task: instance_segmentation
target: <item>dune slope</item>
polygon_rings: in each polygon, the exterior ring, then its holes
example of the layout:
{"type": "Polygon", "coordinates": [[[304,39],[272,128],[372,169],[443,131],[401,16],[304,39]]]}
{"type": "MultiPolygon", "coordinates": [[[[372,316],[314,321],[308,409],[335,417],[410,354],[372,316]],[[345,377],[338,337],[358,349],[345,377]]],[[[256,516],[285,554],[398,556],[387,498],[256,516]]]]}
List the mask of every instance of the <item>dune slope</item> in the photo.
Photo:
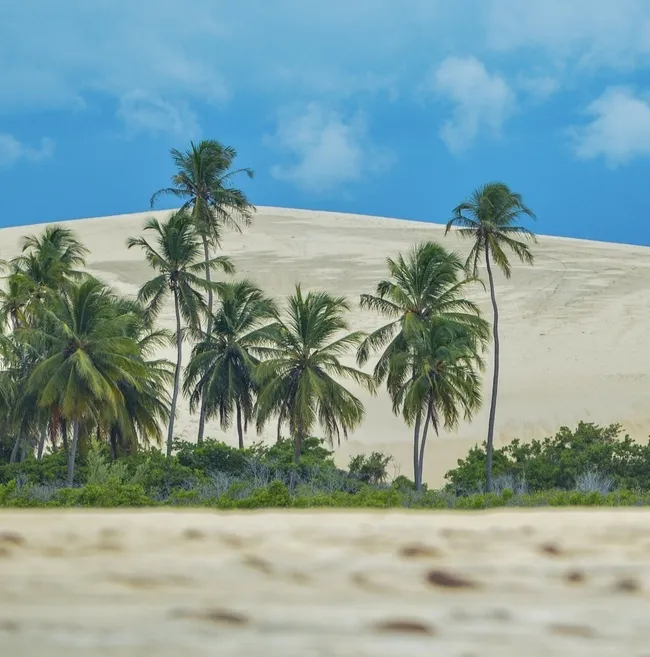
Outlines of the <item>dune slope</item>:
{"type": "MultiPolygon", "coordinates": [[[[580,420],[602,423],[620,422],[638,440],[650,435],[647,392],[650,381],[650,350],[646,344],[650,328],[650,248],[543,237],[535,247],[536,266],[515,265],[510,281],[497,276],[497,293],[501,310],[502,358],[501,381],[497,419],[497,446],[516,437],[526,439],[548,435],[563,425],[573,426],[580,420]]],[[[308,288],[325,288],[348,297],[354,308],[350,319],[354,329],[371,330],[381,324],[381,317],[357,309],[359,294],[372,291],[386,271],[384,260],[422,240],[438,240],[464,255],[470,246],[454,236],[444,237],[444,228],[439,225],[354,215],[259,207],[253,227],[240,234],[229,232],[224,237],[224,252],[234,257],[239,276],[253,277],[270,295],[285,296],[298,281],[308,288]]],[[[66,222],[92,251],[88,262],[92,272],[123,293],[134,294],[150,273],[139,251],[125,249],[126,237],[139,234],[145,218],[156,212],[66,222]]],[[[394,455],[396,471],[411,475],[411,433],[393,413],[384,392],[376,397],[360,392],[368,413],[364,423],[337,452],[343,465],[354,452],[377,450],[394,455]]],[[[485,439],[491,371],[485,372],[484,409],[471,424],[463,423],[457,432],[429,441],[424,480],[439,485],[445,472],[473,445],[485,439]]],[[[0,258],[15,256],[20,236],[40,231],[44,226],[24,226],[1,230],[0,258]]],[[[193,440],[198,418],[189,415],[184,404],[177,423],[179,436],[193,440]]],[[[215,422],[208,424],[207,435],[235,443],[234,431],[224,436],[215,422]]],[[[477,286],[475,296],[490,318],[488,294],[477,286]]],[[[173,326],[171,305],[161,316],[162,323],[173,326]]]]}

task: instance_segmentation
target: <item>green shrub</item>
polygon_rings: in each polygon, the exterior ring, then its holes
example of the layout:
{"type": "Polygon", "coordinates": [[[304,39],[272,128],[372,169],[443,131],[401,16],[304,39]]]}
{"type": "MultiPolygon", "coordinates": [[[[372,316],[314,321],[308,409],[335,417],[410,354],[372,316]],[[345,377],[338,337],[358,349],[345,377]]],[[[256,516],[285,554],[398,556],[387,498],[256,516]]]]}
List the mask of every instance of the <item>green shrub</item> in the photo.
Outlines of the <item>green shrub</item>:
{"type": "MultiPolygon", "coordinates": [[[[526,443],[516,440],[501,449],[494,450],[493,473],[496,482],[504,479],[530,491],[571,490],[579,488],[584,492],[597,492],[604,496],[613,488],[650,490],[650,444],[640,445],[626,435],[621,439],[622,428],[616,424],[605,427],[580,422],[574,432],[564,426],[555,436],[526,443]]],[[[458,461],[458,467],[448,472],[445,476],[449,483],[448,488],[463,496],[484,490],[485,484],[485,448],[473,447],[466,458],[458,461]]]]}
{"type": "Polygon", "coordinates": [[[388,478],[387,466],[391,461],[393,457],[377,452],[373,452],[369,455],[360,454],[351,458],[348,467],[349,474],[354,477],[365,483],[373,485],[384,484],[388,478]]]}

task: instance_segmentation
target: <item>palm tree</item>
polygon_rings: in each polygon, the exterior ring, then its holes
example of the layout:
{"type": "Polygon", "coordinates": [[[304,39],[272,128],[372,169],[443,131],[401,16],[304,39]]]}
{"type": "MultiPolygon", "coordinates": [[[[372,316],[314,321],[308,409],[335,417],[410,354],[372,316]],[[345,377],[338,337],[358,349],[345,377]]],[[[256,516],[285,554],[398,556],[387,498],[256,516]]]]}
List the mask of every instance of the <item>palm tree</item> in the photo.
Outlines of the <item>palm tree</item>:
{"type": "Polygon", "coordinates": [[[252,419],[255,390],[254,369],[259,362],[251,352],[253,348],[261,346],[266,334],[262,324],[275,316],[276,308],[273,301],[265,297],[262,291],[251,281],[243,281],[221,285],[219,289],[220,300],[213,319],[213,330],[211,334],[206,333],[203,340],[194,347],[191,360],[186,369],[184,391],[190,398],[190,407],[193,411],[202,400],[206,400],[206,418],[218,416],[223,430],[228,429],[235,414],[240,449],[244,447],[244,429],[252,419]]]}
{"type": "Polygon", "coordinates": [[[3,327],[10,327],[13,331],[26,324],[25,309],[29,299],[27,291],[21,281],[21,277],[13,273],[6,277],[7,283],[7,288],[0,290],[0,321],[3,327]]]}
{"type": "Polygon", "coordinates": [[[410,349],[391,355],[387,386],[393,401],[393,409],[396,414],[401,410],[405,421],[410,425],[417,421],[417,417],[424,417],[415,481],[416,489],[421,491],[425,448],[429,426],[433,427],[437,435],[441,424],[448,430],[457,428],[461,412],[466,420],[470,420],[473,413],[481,406],[480,379],[476,371],[483,369],[480,341],[472,330],[443,315],[433,317],[413,338],[410,349]]]}
{"type": "Polygon", "coordinates": [[[350,308],[343,297],[334,297],[326,292],[310,292],[304,296],[299,284],[288,300],[285,319],[276,311],[275,322],[264,329],[267,346],[253,350],[265,358],[257,368],[257,376],[260,387],[256,405],[257,426],[260,431],[271,417],[282,413],[287,422],[294,441],[294,463],[299,462],[303,442],[318,422],[331,445],[335,437],[340,442],[341,433],[344,437],[363,420],[364,410],[361,402],[337,380],[345,377],[374,391],[372,377],[354,368],[342,364],[340,358],[359,345],[364,336],[359,332],[347,333],[349,326],[344,315],[350,308]]]}
{"type": "Polygon", "coordinates": [[[535,219],[534,212],[524,204],[521,195],[511,191],[507,185],[499,182],[493,182],[477,188],[469,199],[454,208],[452,219],[447,223],[446,234],[453,227],[458,227],[458,232],[462,237],[469,238],[474,242],[467,259],[466,268],[477,278],[479,262],[484,258],[487,270],[493,314],[494,359],[492,391],[488,427],[486,463],[486,489],[489,493],[492,489],[492,462],[494,431],[498,390],[500,350],[498,326],[499,318],[492,268],[492,260],[508,279],[511,275],[511,267],[505,250],[510,250],[524,263],[532,265],[534,258],[528,246],[520,238],[535,241],[535,236],[531,231],[517,223],[522,215],[535,219]]]}
{"type": "MultiPolygon", "coordinates": [[[[160,196],[173,196],[184,200],[181,210],[191,210],[202,241],[205,271],[205,280],[211,282],[210,251],[220,246],[222,227],[226,226],[241,232],[241,224],[250,225],[255,208],[248,200],[244,192],[232,186],[233,179],[241,173],[253,179],[253,171],[248,168],[233,169],[233,164],[237,156],[237,151],[231,146],[226,146],[215,140],[204,140],[195,145],[192,141],[189,149],[185,153],[172,148],[171,155],[177,170],[172,177],[172,186],[158,191],[151,197],[151,208],[160,196]]],[[[197,443],[201,443],[203,439],[206,413],[206,400],[202,398],[201,403],[197,443]]],[[[208,314],[206,336],[210,337],[212,330],[213,294],[209,287],[207,293],[208,314]]]]}
{"type": "MultiPolygon", "coordinates": [[[[144,238],[130,238],[127,242],[128,248],[141,247],[149,264],[158,275],[144,284],[138,292],[138,300],[148,305],[149,316],[156,317],[170,292],[173,298],[176,323],[175,335],[177,354],[167,439],[167,456],[171,455],[175,417],[180,386],[183,334],[181,317],[190,330],[198,330],[202,316],[208,311],[201,292],[211,289],[215,286],[199,275],[205,264],[200,261],[201,242],[192,216],[183,210],[173,214],[163,223],[152,217],[145,224],[144,231],[154,233],[157,242],[153,245],[144,238]]],[[[209,260],[209,268],[219,267],[227,273],[234,273],[234,267],[228,257],[217,257],[209,260]]]]}
{"type": "Polygon", "coordinates": [[[24,309],[28,314],[33,313],[49,294],[61,292],[72,280],[78,280],[84,273],[78,268],[86,266],[85,257],[89,251],[76,238],[72,230],[55,225],[46,227],[41,236],[32,235],[22,238],[22,253],[10,261],[9,265],[12,271],[10,282],[16,293],[25,298],[24,309]]]}
{"type": "Polygon", "coordinates": [[[45,355],[29,375],[28,393],[35,395],[39,407],[48,409],[56,407],[64,419],[73,425],[73,439],[68,454],[68,485],[73,485],[75,461],[81,430],[93,424],[107,408],[116,416],[124,400],[119,384],[124,383],[137,387],[146,373],[136,341],[128,336],[129,328],[134,320],[131,314],[115,315],[112,294],[100,281],[90,278],[69,288],[67,294],[52,296],[40,311],[41,321],[39,326],[20,330],[19,334],[28,344],[45,355]]]}
{"type": "MultiPolygon", "coordinates": [[[[432,318],[442,317],[471,332],[482,346],[489,339],[489,325],[481,318],[478,306],[465,296],[468,287],[474,284],[475,280],[466,277],[463,263],[459,256],[432,242],[425,242],[415,246],[405,257],[400,253],[396,259],[387,258],[389,277],[379,282],[374,295],[367,294],[361,295],[361,308],[373,310],[389,318],[389,322],[368,335],[361,344],[357,353],[357,362],[361,367],[365,364],[374,350],[383,350],[372,373],[377,386],[386,380],[394,363],[395,355],[402,354],[413,362],[413,355],[408,353],[413,349],[413,342],[428,325],[432,318]]],[[[420,436],[424,414],[416,413],[414,417],[407,416],[409,426],[413,425],[413,471],[416,484],[419,470],[420,436]]],[[[416,377],[415,369],[410,376],[416,377]]]]}
{"type": "Polygon", "coordinates": [[[173,365],[167,359],[154,358],[155,353],[161,348],[173,344],[173,334],[165,329],[155,328],[145,309],[140,303],[122,298],[118,298],[113,302],[116,314],[132,313],[136,320],[131,327],[128,336],[135,340],[146,368],[146,373],[136,387],[125,381],[118,383],[125,402],[118,409],[118,416],[108,415],[104,422],[109,441],[111,457],[114,461],[120,454],[134,454],[140,445],[149,446],[152,442],[160,446],[163,437],[161,425],[167,426],[170,418],[170,399],[168,388],[174,378],[173,365]]]}

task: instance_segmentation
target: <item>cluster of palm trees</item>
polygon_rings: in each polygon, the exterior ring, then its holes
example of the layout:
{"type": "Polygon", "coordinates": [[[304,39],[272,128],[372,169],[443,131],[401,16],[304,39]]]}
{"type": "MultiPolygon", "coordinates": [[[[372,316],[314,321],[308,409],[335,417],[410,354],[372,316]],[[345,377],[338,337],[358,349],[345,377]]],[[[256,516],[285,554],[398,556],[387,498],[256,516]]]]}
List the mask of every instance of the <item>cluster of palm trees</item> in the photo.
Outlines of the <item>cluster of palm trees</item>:
{"type": "Polygon", "coordinates": [[[141,249],[154,274],[134,299],[124,299],[84,271],[87,251],[69,230],[55,226],[46,228],[42,235],[25,238],[21,255],[6,264],[10,272],[0,302],[6,329],[1,341],[0,412],[4,432],[14,438],[13,460],[34,451],[40,459],[49,437],[50,449],[63,449],[68,457],[68,481],[72,484],[77,446],[93,436],[109,443],[113,457],[133,452],[141,444],[162,444],[166,424],[166,454],[172,454],[175,419],[181,391],[199,417],[198,442],[203,442],[206,419],[217,419],[225,431],[235,424],[240,448],[249,425],[260,431],[273,421],[279,438],[285,428],[293,440],[295,461],[299,459],[303,440],[318,430],[330,441],[339,440],[363,421],[364,409],[360,400],[343,384],[347,379],[374,392],[385,385],[395,411],[413,428],[413,464],[415,485],[420,490],[428,431],[455,427],[461,418],[470,419],[481,404],[481,374],[485,350],[493,334],[496,350],[488,440],[488,488],[498,381],[498,320],[492,265],[510,275],[507,247],[525,262],[533,262],[527,246],[517,238],[533,236],[515,222],[521,214],[533,215],[520,198],[501,183],[486,185],[456,209],[447,229],[459,224],[461,233],[475,240],[467,263],[439,244],[426,242],[388,262],[388,277],[379,283],[374,293],[361,295],[361,306],[385,316],[389,322],[370,334],[351,331],[347,317],[350,308],[346,299],[321,291],[304,292],[299,284],[282,304],[268,297],[252,280],[220,280],[236,271],[231,259],[219,253],[223,228],[239,229],[250,223],[255,210],[242,191],[231,185],[236,174],[254,175],[249,169],[233,169],[236,151],[210,139],[191,146],[187,152],[171,151],[177,170],[171,185],[152,196],[170,195],[183,199],[183,206],[163,221],[148,219],[141,236],[128,239],[127,247],[141,249]],[[466,292],[478,281],[478,264],[485,260],[495,314],[492,330],[466,292]],[[159,314],[169,299],[174,309],[175,331],[157,328],[159,314]],[[163,345],[175,345],[175,363],[155,356],[163,345]],[[376,352],[379,357],[371,374],[361,370],[376,352]],[[183,369],[183,347],[191,343],[188,365],[183,369]],[[345,356],[356,356],[357,367],[344,364],[345,356]]]}

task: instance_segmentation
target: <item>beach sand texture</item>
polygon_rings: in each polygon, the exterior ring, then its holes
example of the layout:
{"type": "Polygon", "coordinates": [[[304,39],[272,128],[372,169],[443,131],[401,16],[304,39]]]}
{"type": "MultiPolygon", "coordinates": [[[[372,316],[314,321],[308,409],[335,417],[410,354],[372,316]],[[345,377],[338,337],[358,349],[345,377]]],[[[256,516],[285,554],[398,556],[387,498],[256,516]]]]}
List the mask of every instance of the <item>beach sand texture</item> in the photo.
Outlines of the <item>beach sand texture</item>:
{"type": "Polygon", "coordinates": [[[650,601],[649,516],[646,510],[541,511],[528,509],[491,512],[266,512],[228,513],[168,511],[3,511],[0,517],[0,657],[200,657],[295,657],[553,657],[640,657],[648,655],[650,601]]]}
{"type": "MultiPolygon", "coordinates": [[[[515,438],[528,439],[550,435],[563,425],[574,427],[580,420],[599,423],[620,422],[635,439],[644,440],[650,433],[648,394],[650,387],[650,252],[648,248],[541,236],[534,250],[536,261],[534,268],[514,262],[512,279],[496,275],[497,295],[501,313],[501,379],[496,427],[496,446],[515,438]]],[[[270,296],[283,297],[299,282],[307,289],[326,289],[346,296],[352,305],[351,328],[370,331],[386,321],[372,312],[358,310],[359,294],[373,292],[378,281],[387,275],[385,260],[423,240],[436,240],[464,255],[470,244],[452,235],[445,237],[443,225],[344,214],[260,207],[251,226],[242,233],[225,232],[222,252],[233,257],[239,276],[253,278],[270,296]]],[[[139,249],[126,250],[126,237],[139,235],[145,219],[151,215],[166,216],[166,212],[144,213],[66,222],[90,250],[89,269],[120,292],[133,295],[151,273],[139,249]]],[[[393,412],[385,391],[374,397],[359,391],[366,408],[365,422],[337,450],[337,460],[345,466],[351,454],[376,450],[394,455],[394,471],[412,477],[411,432],[393,412]]],[[[456,432],[433,437],[428,444],[424,472],[426,481],[436,486],[470,447],[485,440],[490,391],[491,367],[484,374],[484,407],[471,423],[463,422],[456,432]]],[[[0,232],[0,259],[15,256],[21,236],[43,230],[43,225],[6,228],[0,232]]],[[[176,435],[194,441],[199,417],[189,415],[186,402],[181,404],[176,435]]],[[[215,421],[207,423],[206,435],[236,444],[235,429],[224,435],[215,421]]],[[[472,294],[492,320],[488,294],[478,285],[472,294]]],[[[168,304],[159,320],[164,326],[173,327],[172,305],[168,304]]],[[[247,438],[250,443],[258,438],[252,432],[247,438]]],[[[272,438],[275,429],[269,426],[268,437],[272,438]]],[[[174,358],[173,349],[165,355],[174,358]]]]}

